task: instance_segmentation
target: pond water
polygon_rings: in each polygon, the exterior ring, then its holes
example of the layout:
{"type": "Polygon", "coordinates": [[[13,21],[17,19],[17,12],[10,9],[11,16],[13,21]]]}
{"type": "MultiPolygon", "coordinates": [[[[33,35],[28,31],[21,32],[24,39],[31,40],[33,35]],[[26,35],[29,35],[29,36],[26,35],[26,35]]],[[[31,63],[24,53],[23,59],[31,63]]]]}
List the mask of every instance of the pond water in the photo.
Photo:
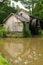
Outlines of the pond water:
{"type": "Polygon", "coordinates": [[[40,38],[37,37],[33,38],[8,38],[0,39],[0,53],[7,59],[13,64],[11,65],[43,65],[43,38],[40,38]]]}

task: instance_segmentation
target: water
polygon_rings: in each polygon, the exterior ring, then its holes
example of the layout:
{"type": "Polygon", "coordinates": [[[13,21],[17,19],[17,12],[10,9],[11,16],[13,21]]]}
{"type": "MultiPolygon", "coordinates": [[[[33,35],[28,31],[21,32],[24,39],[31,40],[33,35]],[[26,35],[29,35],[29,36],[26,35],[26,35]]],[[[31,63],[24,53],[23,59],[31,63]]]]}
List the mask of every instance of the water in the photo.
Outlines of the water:
{"type": "Polygon", "coordinates": [[[7,59],[13,64],[11,65],[43,65],[43,38],[39,38],[35,37],[37,38],[10,38],[0,39],[0,53],[7,59]]]}

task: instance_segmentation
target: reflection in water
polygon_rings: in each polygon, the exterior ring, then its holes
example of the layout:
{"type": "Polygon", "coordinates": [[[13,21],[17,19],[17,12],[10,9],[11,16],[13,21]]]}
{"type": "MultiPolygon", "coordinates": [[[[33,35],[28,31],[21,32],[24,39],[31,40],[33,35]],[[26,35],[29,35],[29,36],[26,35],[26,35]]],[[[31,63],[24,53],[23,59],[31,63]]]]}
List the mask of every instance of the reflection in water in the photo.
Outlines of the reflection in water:
{"type": "Polygon", "coordinates": [[[4,47],[7,52],[13,57],[16,57],[23,52],[23,44],[17,43],[19,44],[13,43],[8,44],[10,43],[6,43],[4,47]]]}
{"type": "Polygon", "coordinates": [[[37,65],[35,64],[39,65],[43,65],[43,38],[7,38],[9,39],[5,38],[7,39],[1,39],[0,42],[0,51],[7,59],[13,63],[13,65],[37,65]]]}

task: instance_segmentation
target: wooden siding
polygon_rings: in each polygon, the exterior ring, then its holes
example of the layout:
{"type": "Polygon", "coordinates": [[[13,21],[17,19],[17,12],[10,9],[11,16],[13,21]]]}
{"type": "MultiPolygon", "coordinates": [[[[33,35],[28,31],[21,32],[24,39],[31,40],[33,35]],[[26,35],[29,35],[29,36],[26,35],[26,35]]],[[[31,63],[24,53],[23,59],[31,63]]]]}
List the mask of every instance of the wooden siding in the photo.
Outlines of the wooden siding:
{"type": "Polygon", "coordinates": [[[7,19],[7,20],[4,25],[5,31],[9,31],[8,30],[12,32],[12,31],[15,32],[22,32],[23,30],[23,25],[22,21],[21,21],[13,15],[11,16],[7,19]]]}

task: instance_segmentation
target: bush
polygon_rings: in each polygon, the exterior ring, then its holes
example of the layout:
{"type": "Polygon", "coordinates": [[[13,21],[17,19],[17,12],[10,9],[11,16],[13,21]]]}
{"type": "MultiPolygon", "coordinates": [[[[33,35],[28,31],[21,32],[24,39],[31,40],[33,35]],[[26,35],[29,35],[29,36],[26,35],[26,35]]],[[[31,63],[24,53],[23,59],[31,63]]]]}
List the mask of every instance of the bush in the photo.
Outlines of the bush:
{"type": "Polygon", "coordinates": [[[26,37],[30,37],[31,35],[31,31],[30,33],[29,27],[27,30],[26,25],[24,22],[23,27],[23,36],[26,37]]]}
{"type": "Polygon", "coordinates": [[[39,30],[39,35],[42,35],[43,37],[43,30],[39,30]]]}
{"type": "Polygon", "coordinates": [[[4,26],[0,26],[0,38],[2,38],[6,37],[6,33],[3,27],[4,26]]]}

